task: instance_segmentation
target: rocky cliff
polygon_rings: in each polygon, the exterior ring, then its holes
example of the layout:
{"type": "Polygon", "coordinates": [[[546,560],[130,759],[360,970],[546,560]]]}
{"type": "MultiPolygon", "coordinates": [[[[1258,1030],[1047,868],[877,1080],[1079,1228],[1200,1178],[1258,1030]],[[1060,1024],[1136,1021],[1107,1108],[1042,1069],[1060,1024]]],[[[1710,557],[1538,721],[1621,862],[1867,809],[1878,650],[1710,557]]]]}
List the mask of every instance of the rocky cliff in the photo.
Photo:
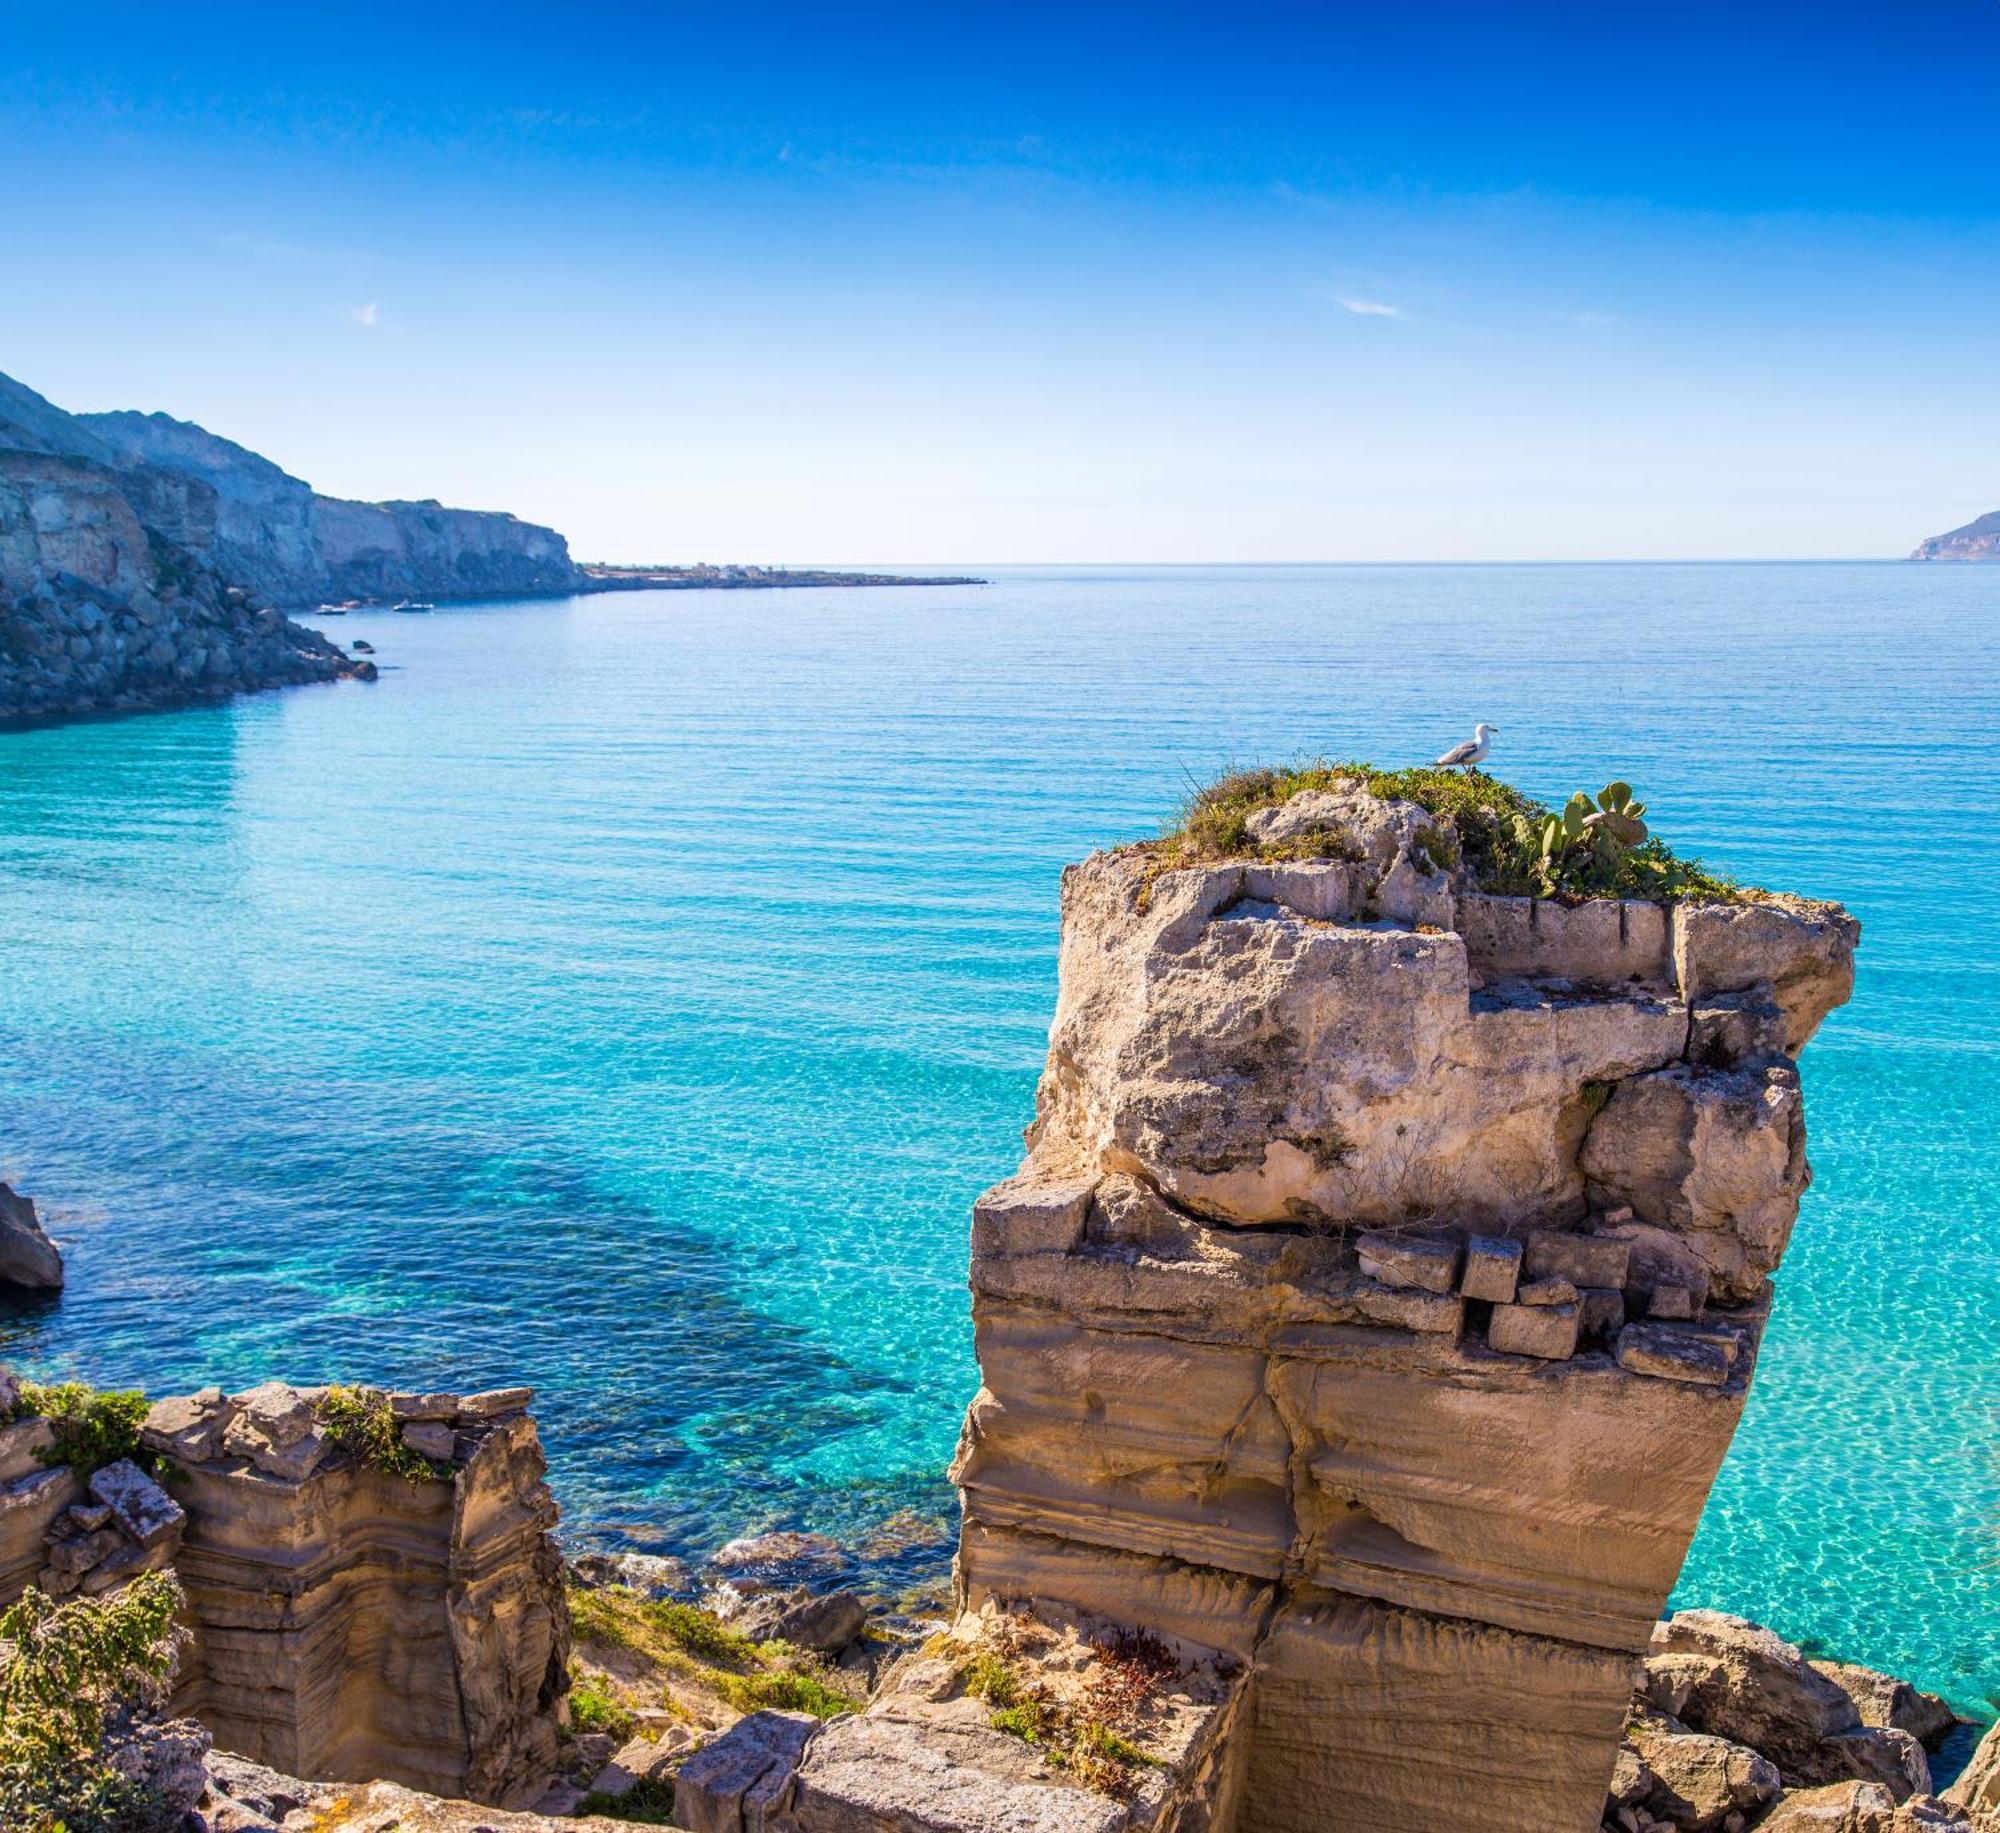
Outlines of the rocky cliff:
{"type": "Polygon", "coordinates": [[[322,496],[275,464],[200,427],[159,413],[113,412],[74,417],[126,470],[155,470],[205,485],[172,535],[209,556],[222,575],[277,603],[298,606],[348,598],[461,597],[565,590],[579,578],[561,534],[502,513],[448,509],[433,501],[368,503],[322,496]]]}
{"type": "Polygon", "coordinates": [[[1082,1610],[1139,1627],[1245,1677],[1212,1824],[1272,1833],[1432,1833],[1478,1801],[1484,1833],[1580,1833],[1597,1825],[1633,1679],[1746,1399],[1779,1263],[1807,1180],[1797,1052],[1850,989],[1857,926],[1836,907],[1792,900],[1559,902],[1485,894],[1455,865],[1467,850],[1436,814],[1353,784],[1301,796],[1254,819],[1240,856],[1179,867],[1143,849],[1094,857],[1064,875],[1060,997],[1026,1165],[975,1209],[972,1274],[981,1377],[960,1450],[962,1606],[1082,1610]]]}
{"type": "Polygon", "coordinates": [[[2000,510],[1981,516],[1967,525],[1930,538],[1921,543],[1909,557],[1914,560],[2000,561],[2000,510]]]}
{"type": "Polygon", "coordinates": [[[364,597],[442,597],[566,590],[579,579],[561,536],[508,515],[447,509],[434,502],[359,503],[324,497],[268,461],[193,425],[155,413],[68,414],[13,380],[0,375],[0,721],[168,705],[258,688],[374,674],[320,634],[287,619],[275,606],[364,597]]]}
{"type": "Polygon", "coordinates": [[[185,1593],[191,1641],[178,1670],[175,1703],[226,1748],[308,1778],[375,1778],[508,1806],[539,1795],[553,1769],[568,1684],[569,1619],[552,1531],[557,1517],[525,1388],[471,1395],[378,1395],[268,1383],[231,1398],[217,1389],[154,1404],[130,1456],[94,1467],[65,1462],[60,1426],[17,1403],[12,1381],[0,1374],[0,1606],[34,1585],[53,1598],[104,1596],[147,1570],[174,1570],[185,1593]]]}
{"type": "Polygon", "coordinates": [[[215,518],[215,492],[197,477],[127,460],[87,427],[18,384],[0,376],[0,722],[177,704],[257,688],[373,675],[323,636],[290,621],[217,567],[206,533],[215,518]]]}

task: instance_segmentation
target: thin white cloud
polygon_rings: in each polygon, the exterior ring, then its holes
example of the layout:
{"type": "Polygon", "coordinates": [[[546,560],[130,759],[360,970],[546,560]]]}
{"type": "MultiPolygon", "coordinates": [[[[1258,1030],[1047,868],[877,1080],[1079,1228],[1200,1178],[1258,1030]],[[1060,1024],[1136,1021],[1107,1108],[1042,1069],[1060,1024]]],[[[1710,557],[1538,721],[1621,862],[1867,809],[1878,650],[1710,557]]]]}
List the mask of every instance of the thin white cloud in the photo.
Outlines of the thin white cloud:
{"type": "Polygon", "coordinates": [[[353,321],[364,328],[375,329],[379,322],[379,308],[377,303],[370,302],[351,308],[350,315],[353,321]]]}
{"type": "Polygon", "coordinates": [[[1405,317],[1403,310],[1395,305],[1372,299],[1342,297],[1337,302],[1349,313],[1361,316],[1400,319],[1405,317]]]}

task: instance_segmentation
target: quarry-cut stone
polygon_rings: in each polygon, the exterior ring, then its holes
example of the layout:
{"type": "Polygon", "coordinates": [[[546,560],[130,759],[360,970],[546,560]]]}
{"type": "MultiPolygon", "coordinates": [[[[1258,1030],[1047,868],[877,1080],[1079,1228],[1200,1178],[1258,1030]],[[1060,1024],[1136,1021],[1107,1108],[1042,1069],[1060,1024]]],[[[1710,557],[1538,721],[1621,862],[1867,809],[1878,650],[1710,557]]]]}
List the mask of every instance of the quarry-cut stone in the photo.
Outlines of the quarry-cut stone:
{"type": "Polygon", "coordinates": [[[1551,1360],[1569,1360],[1577,1351],[1580,1325],[1578,1308],[1575,1303],[1540,1302],[1536,1303],[1495,1306],[1488,1334],[1488,1345],[1496,1351],[1551,1360]]]}
{"type": "Polygon", "coordinates": [[[1667,1325],[1639,1323],[1625,1325],[1618,1335],[1615,1356],[1620,1367],[1637,1374],[1673,1380],[1696,1385],[1721,1386],[1730,1378],[1730,1359],[1721,1345],[1667,1325]]]}
{"type": "Polygon", "coordinates": [[[1474,1235],[1468,1242],[1461,1290],[1467,1299],[1505,1303],[1513,1301],[1518,1285],[1523,1252],[1521,1242],[1509,1238],[1474,1235]]]}
{"type": "Polygon", "coordinates": [[[1759,1833],[1892,1833],[1897,1805],[1892,1795],[1878,1784],[1854,1781],[1817,1788],[1789,1790],[1759,1825],[1759,1833]]]}
{"type": "Polygon", "coordinates": [[[1579,1287],[1622,1288],[1626,1283],[1631,1253],[1630,1245],[1622,1240],[1536,1229],[1529,1235],[1524,1256],[1524,1275],[1530,1280],[1564,1279],[1579,1287]]]}
{"type": "Polygon", "coordinates": [[[1063,1180],[1016,1177],[995,1186],[978,1199],[973,1210],[973,1251],[975,1255],[1019,1255],[1068,1252],[1078,1244],[1097,1178],[1063,1180]]]}
{"type": "Polygon", "coordinates": [[[1960,1722],[1953,1708],[1940,1697],[1921,1691],[1909,1683],[1859,1664],[1814,1659],[1812,1669],[1849,1694],[1863,1725],[1905,1731],[1932,1749],[1960,1722]]]}
{"type": "Polygon", "coordinates": [[[182,1509],[156,1482],[129,1459],[121,1459],[96,1471],[89,1479],[89,1491],[98,1502],[108,1508],[126,1534],[141,1547],[149,1551],[179,1534],[186,1518],[182,1509]]]}
{"type": "Polygon", "coordinates": [[[1566,1278],[1552,1277],[1522,1284],[1517,1290],[1515,1303],[1526,1306],[1574,1306],[1578,1301],[1578,1288],[1566,1278]]]}
{"type": "Polygon", "coordinates": [[[332,1451],[332,1445],[319,1425],[316,1409],[321,1390],[300,1388],[281,1382],[267,1382],[236,1396],[234,1410],[223,1433],[224,1454],[248,1459],[260,1473],[297,1482],[312,1474],[332,1451]]]}
{"type": "Polygon", "coordinates": [[[1387,1286],[1419,1289],[1439,1294],[1450,1294],[1456,1283],[1461,1250],[1456,1242],[1444,1238],[1368,1232],[1357,1237],[1356,1248],[1361,1270],[1367,1276],[1387,1286]]]}

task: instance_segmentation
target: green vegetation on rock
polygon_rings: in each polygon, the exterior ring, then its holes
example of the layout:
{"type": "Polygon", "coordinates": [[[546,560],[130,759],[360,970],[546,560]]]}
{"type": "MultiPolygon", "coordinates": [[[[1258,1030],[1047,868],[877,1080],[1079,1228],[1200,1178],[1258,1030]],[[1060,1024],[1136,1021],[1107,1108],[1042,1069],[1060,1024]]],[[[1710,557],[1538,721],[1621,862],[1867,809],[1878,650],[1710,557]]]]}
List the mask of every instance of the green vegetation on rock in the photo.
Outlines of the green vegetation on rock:
{"type": "Polygon", "coordinates": [[[668,1826],[673,1824],[674,1787],[671,1780],[664,1778],[643,1778],[620,1796],[594,1791],[586,1794],[578,1810],[581,1815],[596,1815],[643,1825],[668,1826]]]}
{"type": "Polygon", "coordinates": [[[107,1728],[161,1701],[184,1633],[176,1626],[183,1595],[171,1575],[152,1572],[111,1596],[56,1602],[32,1587],[0,1617],[0,1824],[14,1833],[170,1833],[184,1817],[182,1808],[153,1801],[116,1766],[107,1744],[107,1728]]]}
{"type": "Polygon", "coordinates": [[[329,1387],[316,1404],[316,1416],[331,1444],[374,1469],[413,1484],[436,1480],[441,1474],[429,1459],[402,1443],[400,1424],[386,1395],[372,1388],[336,1385],[329,1387]]]}
{"type": "Polygon", "coordinates": [[[1385,771],[1363,762],[1313,762],[1305,765],[1237,771],[1193,793],[1170,832],[1148,846],[1164,869],[1238,857],[1326,858],[1325,836],[1305,836],[1261,847],[1248,830],[1251,816],[1305,791],[1365,790],[1381,799],[1411,801],[1439,819],[1417,842],[1438,869],[1463,869],[1474,888],[1495,894],[1552,897],[1631,897],[1665,902],[1694,897],[1732,899],[1744,895],[1742,888],[1693,861],[1681,859],[1647,829],[1627,784],[1613,781],[1594,797],[1578,793],[1558,812],[1481,771],[1429,767],[1385,771]]]}
{"type": "Polygon", "coordinates": [[[145,1395],[137,1390],[97,1390],[80,1383],[45,1384],[22,1382],[11,1415],[12,1419],[46,1418],[54,1433],[53,1443],[39,1454],[48,1467],[67,1465],[84,1479],[108,1464],[139,1456],[139,1432],[150,1408],[145,1395]]]}

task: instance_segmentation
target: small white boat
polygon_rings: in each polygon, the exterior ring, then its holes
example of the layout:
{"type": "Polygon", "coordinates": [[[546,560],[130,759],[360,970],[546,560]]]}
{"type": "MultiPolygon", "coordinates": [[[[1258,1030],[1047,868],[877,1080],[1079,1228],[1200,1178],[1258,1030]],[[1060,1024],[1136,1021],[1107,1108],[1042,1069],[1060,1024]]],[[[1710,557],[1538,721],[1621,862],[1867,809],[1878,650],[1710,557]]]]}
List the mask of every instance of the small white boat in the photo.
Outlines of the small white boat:
{"type": "Polygon", "coordinates": [[[318,607],[318,614],[324,616],[346,615],[348,610],[348,606],[324,603],[318,607]]]}
{"type": "Polygon", "coordinates": [[[398,613],[426,613],[435,610],[434,603],[418,601],[403,601],[391,606],[392,611],[398,613]]]}

